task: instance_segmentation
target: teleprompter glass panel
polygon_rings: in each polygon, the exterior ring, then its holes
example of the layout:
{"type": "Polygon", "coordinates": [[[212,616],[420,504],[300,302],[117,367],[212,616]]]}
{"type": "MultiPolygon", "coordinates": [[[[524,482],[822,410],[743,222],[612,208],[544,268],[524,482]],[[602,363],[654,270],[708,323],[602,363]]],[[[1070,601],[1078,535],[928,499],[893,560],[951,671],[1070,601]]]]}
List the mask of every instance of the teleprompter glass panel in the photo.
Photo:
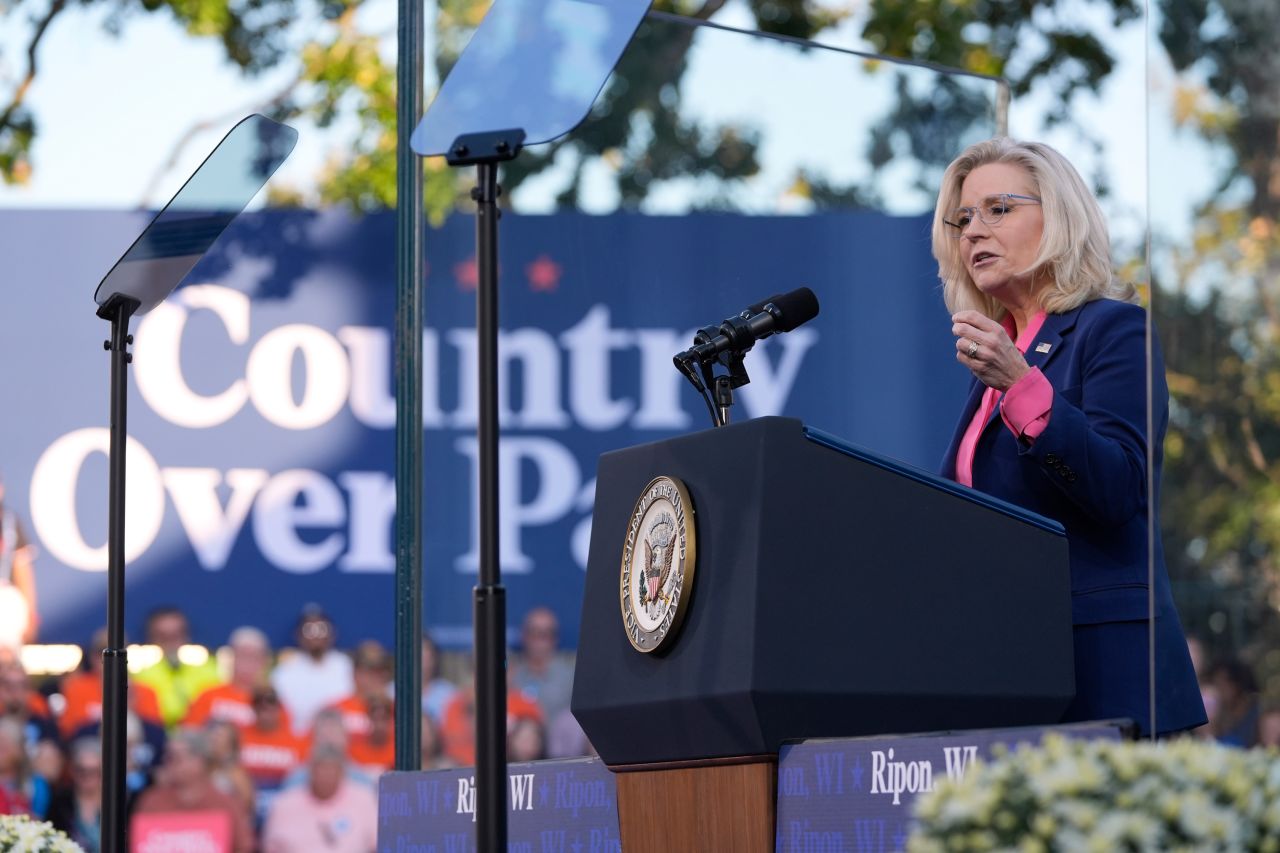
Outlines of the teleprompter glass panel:
{"type": "Polygon", "coordinates": [[[579,123],[592,103],[648,7],[650,0],[500,0],[494,3],[412,135],[411,146],[422,155],[444,155],[459,135],[511,129],[523,129],[527,145],[543,143],[566,133],[579,123]]]}
{"type": "Polygon", "coordinates": [[[167,297],[226,228],[236,218],[293,150],[298,135],[294,129],[257,114],[240,121],[222,140],[102,280],[95,293],[95,301],[101,306],[117,293],[139,300],[138,314],[144,314],[167,297]]]}

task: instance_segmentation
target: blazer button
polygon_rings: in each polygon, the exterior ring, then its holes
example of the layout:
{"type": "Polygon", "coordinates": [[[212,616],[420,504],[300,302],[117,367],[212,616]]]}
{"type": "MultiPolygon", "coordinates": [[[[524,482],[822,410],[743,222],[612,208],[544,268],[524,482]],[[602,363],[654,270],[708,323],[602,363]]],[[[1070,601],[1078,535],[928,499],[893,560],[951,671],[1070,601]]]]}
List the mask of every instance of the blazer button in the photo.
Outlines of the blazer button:
{"type": "Polygon", "coordinates": [[[1069,482],[1075,482],[1077,478],[1076,472],[1072,470],[1068,469],[1065,475],[1066,480],[1069,482]]]}
{"type": "Polygon", "coordinates": [[[1050,452],[1046,454],[1045,459],[1046,463],[1051,466],[1056,465],[1059,459],[1059,457],[1054,452],[1050,452]]]}

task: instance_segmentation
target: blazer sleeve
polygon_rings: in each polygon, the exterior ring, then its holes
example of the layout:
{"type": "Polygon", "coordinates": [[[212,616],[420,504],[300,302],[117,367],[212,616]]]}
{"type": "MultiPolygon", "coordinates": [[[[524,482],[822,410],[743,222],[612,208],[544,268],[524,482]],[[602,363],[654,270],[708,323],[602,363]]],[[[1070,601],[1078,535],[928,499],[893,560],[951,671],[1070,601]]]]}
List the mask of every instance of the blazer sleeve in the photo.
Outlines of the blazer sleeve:
{"type": "MultiPolygon", "coordinates": [[[[1037,465],[1046,482],[1063,494],[1084,513],[1102,524],[1121,525],[1147,507],[1147,358],[1145,310],[1122,303],[1094,315],[1092,322],[1079,324],[1072,353],[1077,369],[1069,372],[1066,385],[1054,388],[1052,414],[1046,427],[1031,445],[1019,441],[1018,453],[1026,462],[1037,465]]],[[[1152,403],[1157,440],[1163,435],[1167,418],[1168,394],[1158,345],[1152,345],[1152,403]]]]}

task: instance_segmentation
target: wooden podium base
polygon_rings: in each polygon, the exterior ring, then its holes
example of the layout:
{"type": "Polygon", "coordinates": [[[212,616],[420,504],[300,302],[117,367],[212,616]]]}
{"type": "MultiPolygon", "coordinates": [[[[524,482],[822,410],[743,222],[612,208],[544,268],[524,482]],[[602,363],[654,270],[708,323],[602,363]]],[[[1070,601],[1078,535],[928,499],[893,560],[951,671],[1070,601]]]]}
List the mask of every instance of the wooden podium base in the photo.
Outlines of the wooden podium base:
{"type": "Polygon", "coordinates": [[[777,756],[756,756],[708,761],[614,767],[616,774],[620,836],[624,853],[670,853],[675,850],[722,851],[745,853],[773,851],[775,847],[777,756]]]}

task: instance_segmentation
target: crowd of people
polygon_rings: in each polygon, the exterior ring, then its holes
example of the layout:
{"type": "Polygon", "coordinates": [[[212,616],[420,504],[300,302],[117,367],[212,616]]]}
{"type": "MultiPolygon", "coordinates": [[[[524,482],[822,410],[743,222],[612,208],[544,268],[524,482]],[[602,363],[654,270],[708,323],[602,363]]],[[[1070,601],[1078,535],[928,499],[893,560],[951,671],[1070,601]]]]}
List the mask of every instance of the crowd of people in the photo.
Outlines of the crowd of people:
{"type": "MultiPolygon", "coordinates": [[[[395,763],[393,657],[380,642],[365,639],[346,652],[338,649],[335,622],[318,607],[308,606],[297,621],[295,647],[276,654],[263,631],[246,625],[230,633],[222,672],[214,655],[201,660],[182,651],[192,645],[188,620],[179,608],[163,607],[148,615],[145,640],[159,649],[161,660],[129,677],[126,774],[131,825],[136,833],[151,816],[190,814],[217,818],[231,850],[271,853],[324,850],[367,853],[376,847],[376,779],[395,763]]],[[[81,669],[40,685],[25,672],[17,648],[0,646],[0,813],[26,813],[51,822],[91,853],[100,849],[102,790],[102,659],[106,633],[100,630],[86,647],[81,669]]],[[[547,608],[534,608],[523,619],[520,648],[508,667],[508,761],[589,755],[590,745],[568,709],[573,679],[572,660],[559,650],[557,617],[547,608]]],[[[474,764],[474,692],[465,673],[453,680],[441,674],[441,654],[428,635],[421,648],[421,768],[426,770],[474,764]]]]}

